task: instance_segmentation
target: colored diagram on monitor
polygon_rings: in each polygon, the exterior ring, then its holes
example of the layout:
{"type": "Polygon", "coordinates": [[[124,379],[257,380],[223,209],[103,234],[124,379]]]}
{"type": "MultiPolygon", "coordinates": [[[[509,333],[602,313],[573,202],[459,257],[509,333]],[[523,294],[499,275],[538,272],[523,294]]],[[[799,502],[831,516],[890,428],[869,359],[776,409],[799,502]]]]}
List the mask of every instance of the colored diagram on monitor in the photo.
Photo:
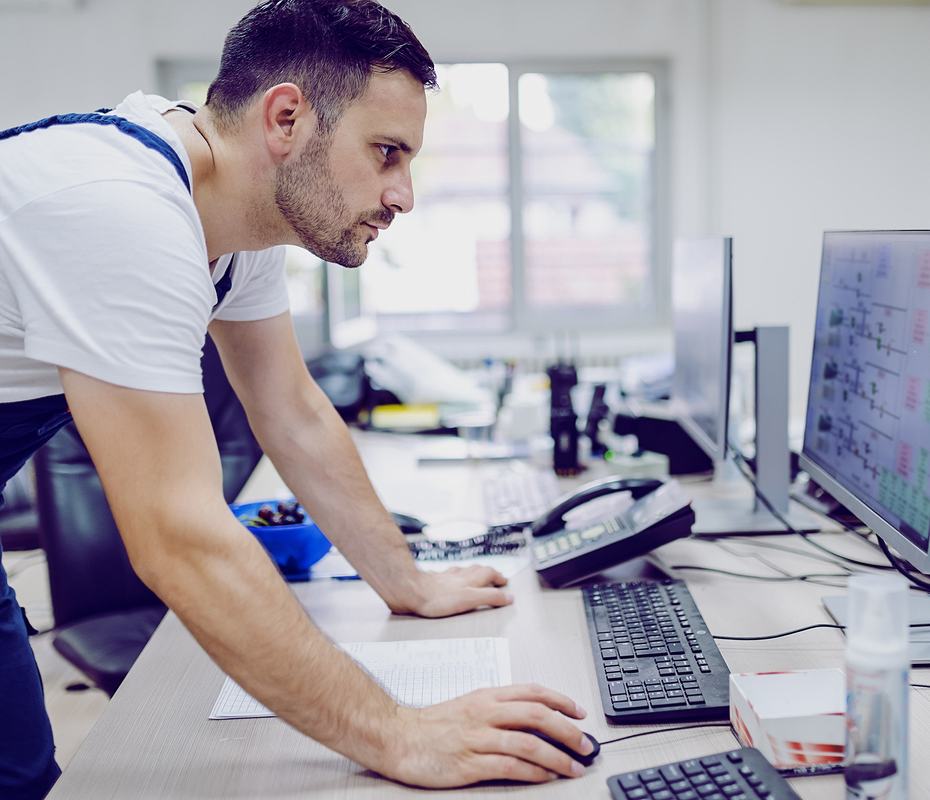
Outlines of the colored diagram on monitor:
{"type": "Polygon", "coordinates": [[[930,262],[930,237],[904,234],[830,234],[825,242],[805,446],[838,480],[925,550],[930,532],[930,262]]]}

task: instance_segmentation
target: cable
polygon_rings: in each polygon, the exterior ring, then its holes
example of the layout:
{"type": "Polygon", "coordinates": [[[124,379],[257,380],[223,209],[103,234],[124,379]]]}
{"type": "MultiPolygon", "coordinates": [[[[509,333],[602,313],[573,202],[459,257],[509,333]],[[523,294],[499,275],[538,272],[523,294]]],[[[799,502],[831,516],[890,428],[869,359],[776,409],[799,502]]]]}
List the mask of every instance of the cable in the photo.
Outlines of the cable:
{"type": "Polygon", "coordinates": [[[803,575],[761,576],[741,573],[715,568],[693,565],[670,565],[669,569],[709,572],[734,577],[770,582],[783,582],[799,580],[804,581],[813,578],[848,578],[850,573],[815,573],[803,575]]]}
{"type": "Polygon", "coordinates": [[[799,534],[799,531],[778,511],[774,507],[765,495],[760,490],[755,479],[751,474],[751,469],[746,458],[739,449],[731,442],[729,442],[729,447],[736,459],[740,472],[750,484],[753,490],[755,495],[766,508],[785,528],[788,533],[799,534]]]}
{"type": "Polygon", "coordinates": [[[880,549],[877,543],[872,541],[870,537],[875,533],[866,526],[862,524],[857,528],[840,519],[833,520],[848,532],[852,533],[866,542],[876,550],[880,549]]]}
{"type": "Polygon", "coordinates": [[[815,629],[833,629],[844,630],[845,626],[834,624],[821,623],[807,626],[798,629],[776,634],[760,636],[737,636],[711,635],[716,640],[745,641],[754,641],[775,639],[784,637],[815,629]]]}
{"type": "Polygon", "coordinates": [[[894,569],[901,573],[912,585],[926,592],[930,592],[930,583],[918,578],[909,571],[907,567],[913,568],[909,563],[893,554],[883,539],[879,537],[878,541],[882,551],[888,559],[894,569]]]}
{"type": "Polygon", "coordinates": [[[714,727],[724,727],[731,728],[730,722],[719,722],[715,723],[705,723],[655,729],[631,734],[598,743],[603,746],[640,737],[663,733],[672,732],[695,729],[700,729],[714,727]]]}
{"type": "MultiPolygon", "coordinates": [[[[837,624],[819,623],[780,633],[761,636],[739,636],[711,635],[715,640],[748,641],[770,640],[789,636],[815,629],[832,629],[845,630],[846,626],[837,624]]],[[[930,628],[930,623],[914,623],[907,626],[910,628],[930,628]]]]}
{"type": "MultiPolygon", "coordinates": [[[[742,744],[729,722],[709,722],[711,723],[695,724],[655,729],[627,735],[598,743],[602,747],[611,744],[636,738],[658,734],[697,729],[714,728],[729,728],[738,745],[742,744]]],[[[845,766],[841,764],[831,764],[829,765],[812,765],[778,769],[779,773],[787,778],[805,777],[842,772],[845,766]]]]}
{"type": "Polygon", "coordinates": [[[487,555],[499,555],[511,553],[524,547],[526,542],[522,527],[505,525],[489,527],[487,532],[462,540],[432,540],[423,536],[415,538],[407,537],[407,543],[411,553],[417,561],[440,561],[464,559],[487,555]]]}
{"type": "Polygon", "coordinates": [[[895,568],[884,565],[867,562],[845,556],[829,549],[809,538],[810,534],[797,530],[772,504],[759,488],[755,479],[750,473],[747,459],[737,447],[730,443],[730,448],[736,459],[740,472],[750,484],[757,498],[775,518],[779,520],[788,532],[798,536],[809,545],[818,549],[834,558],[838,558],[848,563],[861,567],[886,571],[895,568]]]}
{"type": "Polygon", "coordinates": [[[923,684],[911,683],[910,686],[914,688],[921,688],[930,689],[930,684],[923,684]]]}
{"type": "Polygon", "coordinates": [[[779,566],[763,557],[758,551],[761,548],[779,550],[833,565],[844,571],[842,575],[832,576],[824,572],[822,576],[844,579],[848,578],[852,573],[849,567],[837,560],[796,548],[777,545],[768,542],[758,541],[758,537],[747,538],[741,537],[735,542],[736,537],[728,536],[726,537],[715,537],[708,539],[721,548],[724,552],[741,559],[752,558],[785,578],[789,578],[830,588],[843,588],[844,584],[818,580],[817,573],[795,576],[779,566]],[[740,544],[752,545],[753,551],[749,553],[739,551],[735,546],[740,544]]]}
{"type": "Polygon", "coordinates": [[[894,568],[883,564],[878,564],[863,561],[843,555],[831,550],[809,538],[810,534],[798,531],[796,531],[797,535],[805,542],[809,545],[818,549],[834,557],[856,566],[883,571],[889,571],[894,568]]]}
{"type": "Polygon", "coordinates": [[[716,544],[737,557],[756,557],[755,554],[740,553],[729,550],[723,545],[742,544],[750,545],[754,548],[762,548],[783,551],[810,559],[825,562],[849,571],[839,559],[826,557],[797,548],[766,541],[762,541],[757,537],[748,536],[742,537],[727,535],[723,536],[703,535],[701,539],[716,544]]]}

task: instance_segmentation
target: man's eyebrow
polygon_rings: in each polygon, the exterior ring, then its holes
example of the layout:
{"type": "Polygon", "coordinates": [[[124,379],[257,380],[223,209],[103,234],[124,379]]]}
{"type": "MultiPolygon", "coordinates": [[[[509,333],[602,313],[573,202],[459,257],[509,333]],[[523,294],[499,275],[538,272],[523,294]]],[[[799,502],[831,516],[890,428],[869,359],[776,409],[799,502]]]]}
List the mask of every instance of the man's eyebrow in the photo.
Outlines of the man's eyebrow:
{"type": "Polygon", "coordinates": [[[403,140],[393,136],[385,135],[380,137],[379,137],[384,143],[395,146],[403,152],[410,155],[413,151],[410,145],[403,140]]]}

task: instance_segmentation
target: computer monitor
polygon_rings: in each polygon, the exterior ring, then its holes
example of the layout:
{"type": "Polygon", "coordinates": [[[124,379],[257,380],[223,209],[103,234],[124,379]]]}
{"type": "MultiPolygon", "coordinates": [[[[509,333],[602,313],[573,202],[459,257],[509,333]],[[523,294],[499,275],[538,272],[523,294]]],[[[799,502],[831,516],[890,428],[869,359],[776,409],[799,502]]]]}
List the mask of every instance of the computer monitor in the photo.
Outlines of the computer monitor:
{"type": "Polygon", "coordinates": [[[800,466],[863,522],[918,569],[930,571],[930,289],[930,231],[861,231],[857,232],[827,232],[824,236],[804,441],[800,466]]]}
{"type": "Polygon", "coordinates": [[[733,242],[729,236],[676,241],[672,283],[675,365],[673,374],[671,411],[677,421],[715,465],[713,490],[695,498],[695,534],[715,535],[786,532],[784,517],[795,530],[818,530],[819,522],[803,509],[790,506],[788,498],[787,329],[756,329],[751,337],[756,347],[756,391],[764,395],[756,398],[756,483],[782,516],[774,516],[763,503],[730,486],[750,489],[731,460],[727,461],[730,389],[734,335],[732,314],[733,242]],[[783,403],[777,403],[779,392],[783,392],[783,403]]]}
{"type": "Polygon", "coordinates": [[[366,301],[358,269],[327,263],[324,270],[325,296],[325,324],[328,343],[332,348],[343,349],[359,346],[374,338],[377,332],[376,317],[372,308],[366,301]]]}
{"type": "Polygon", "coordinates": [[[672,281],[672,302],[675,360],[672,387],[672,402],[676,417],[682,426],[707,455],[717,463],[726,456],[733,332],[732,315],[732,239],[728,237],[677,240],[675,245],[672,281]]]}

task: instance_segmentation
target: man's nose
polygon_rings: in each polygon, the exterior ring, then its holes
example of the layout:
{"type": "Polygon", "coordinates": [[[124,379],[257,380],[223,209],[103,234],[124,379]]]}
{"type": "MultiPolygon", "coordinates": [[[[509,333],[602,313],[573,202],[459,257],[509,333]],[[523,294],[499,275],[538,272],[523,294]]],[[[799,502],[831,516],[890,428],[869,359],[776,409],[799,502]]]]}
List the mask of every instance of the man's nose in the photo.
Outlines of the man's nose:
{"type": "Polygon", "coordinates": [[[407,213],[413,209],[414,205],[414,194],[411,177],[409,171],[405,171],[402,176],[400,176],[386,188],[382,197],[382,201],[385,206],[396,213],[407,213]]]}

